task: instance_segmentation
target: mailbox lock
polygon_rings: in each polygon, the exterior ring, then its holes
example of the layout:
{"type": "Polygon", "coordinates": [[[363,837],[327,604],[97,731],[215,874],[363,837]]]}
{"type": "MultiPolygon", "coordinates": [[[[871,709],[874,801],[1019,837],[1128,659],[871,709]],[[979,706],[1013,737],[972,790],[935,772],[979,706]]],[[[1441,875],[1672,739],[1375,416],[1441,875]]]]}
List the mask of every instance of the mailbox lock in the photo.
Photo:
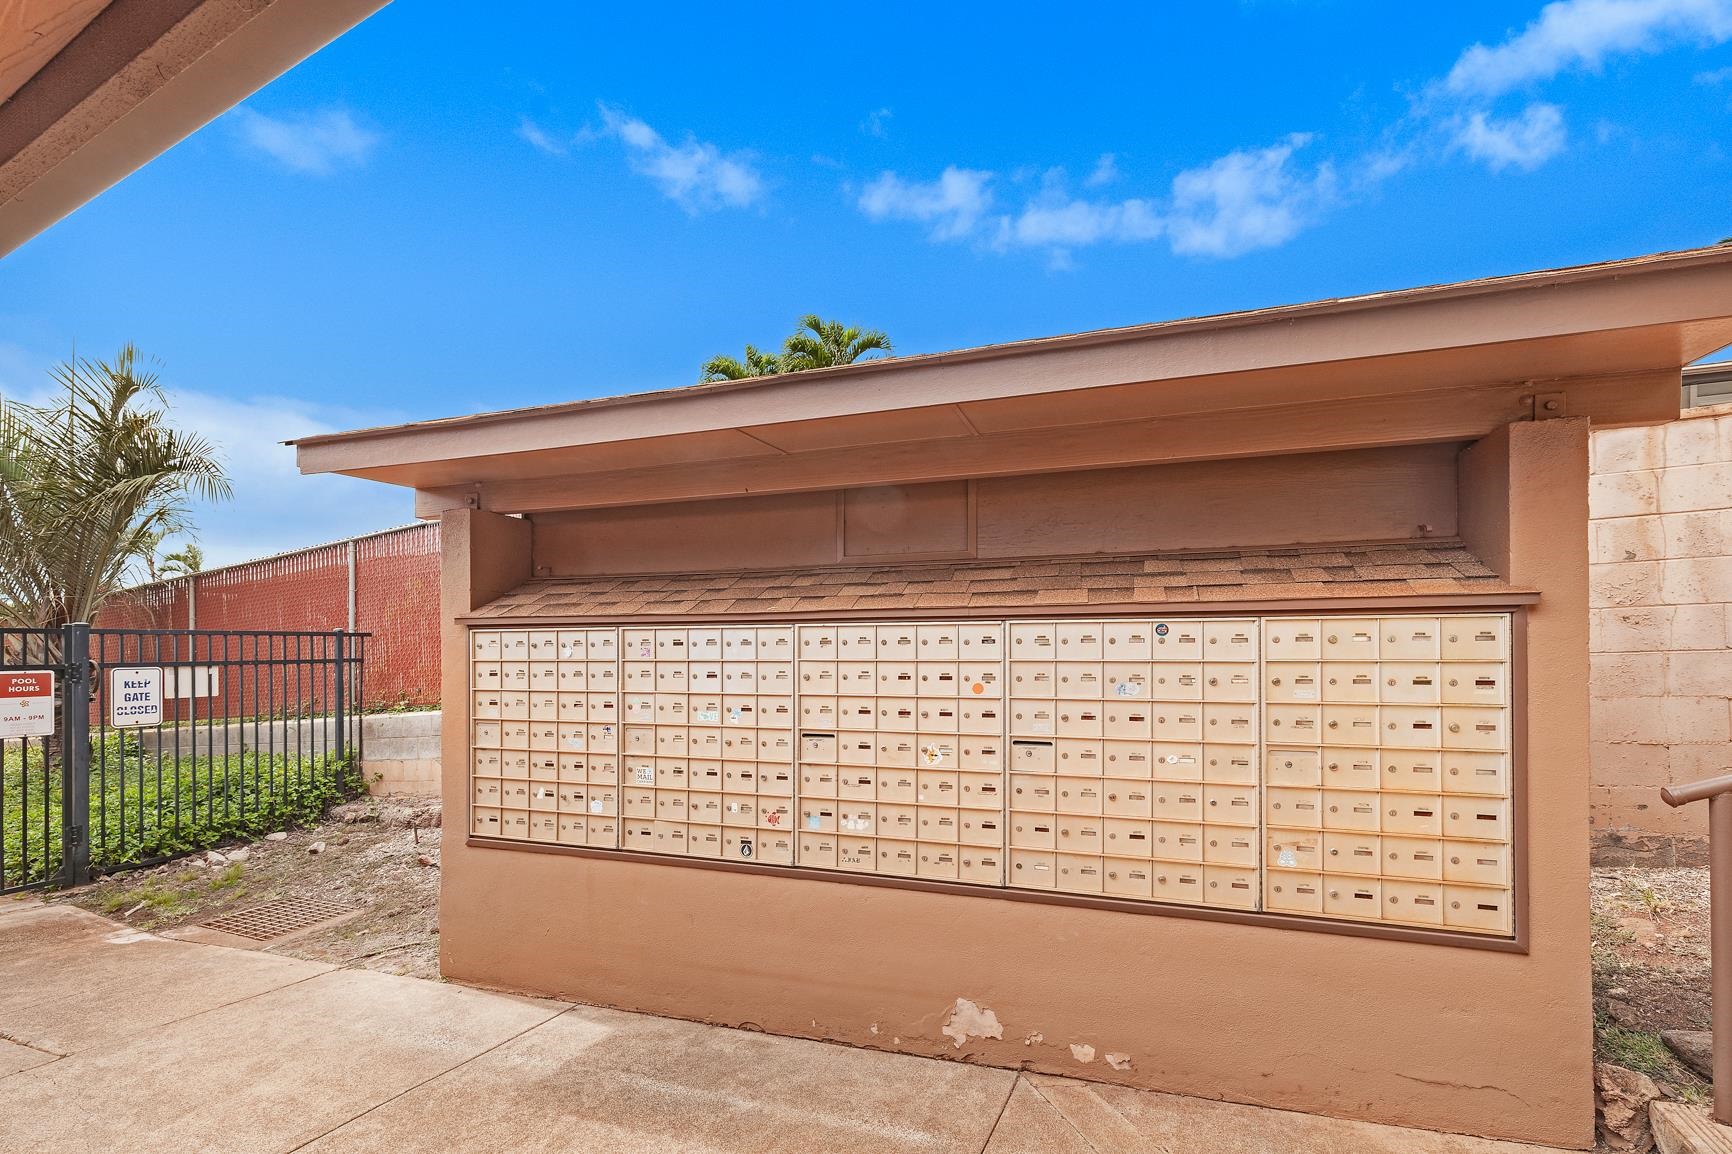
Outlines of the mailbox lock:
{"type": "Polygon", "coordinates": [[[1282,684],[1282,679],[1278,676],[1276,676],[1271,679],[1271,685],[1278,685],[1282,684]]]}
{"type": "Polygon", "coordinates": [[[1453,733],[1457,733],[1460,732],[1460,727],[1458,723],[1451,723],[1448,730],[1453,733]]]}

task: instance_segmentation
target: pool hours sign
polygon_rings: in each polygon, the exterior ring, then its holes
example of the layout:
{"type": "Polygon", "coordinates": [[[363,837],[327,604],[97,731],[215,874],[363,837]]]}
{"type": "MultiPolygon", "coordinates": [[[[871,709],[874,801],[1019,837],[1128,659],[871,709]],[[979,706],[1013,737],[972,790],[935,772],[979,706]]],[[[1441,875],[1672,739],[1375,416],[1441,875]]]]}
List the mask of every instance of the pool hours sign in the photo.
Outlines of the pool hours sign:
{"type": "Polygon", "coordinates": [[[50,671],[7,671],[0,674],[0,738],[51,735],[54,731],[54,674],[50,671]]]}
{"type": "Polygon", "coordinates": [[[110,725],[116,728],[151,726],[161,724],[163,704],[163,670],[158,667],[116,667],[109,670],[109,703],[110,725]]]}

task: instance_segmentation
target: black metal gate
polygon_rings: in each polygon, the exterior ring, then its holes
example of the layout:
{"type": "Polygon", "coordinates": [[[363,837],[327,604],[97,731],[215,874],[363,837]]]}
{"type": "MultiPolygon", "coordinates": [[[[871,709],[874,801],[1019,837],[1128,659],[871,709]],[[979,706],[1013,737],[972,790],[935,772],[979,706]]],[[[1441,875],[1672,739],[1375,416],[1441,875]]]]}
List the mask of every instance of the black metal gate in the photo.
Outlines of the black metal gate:
{"type": "Polygon", "coordinates": [[[83,883],[96,874],[153,863],[222,843],[314,821],[332,801],[359,788],[366,634],[343,632],[104,629],[75,623],[59,629],[0,629],[0,675],[39,672],[54,675],[53,734],[8,737],[0,697],[0,892],[83,883]]]}

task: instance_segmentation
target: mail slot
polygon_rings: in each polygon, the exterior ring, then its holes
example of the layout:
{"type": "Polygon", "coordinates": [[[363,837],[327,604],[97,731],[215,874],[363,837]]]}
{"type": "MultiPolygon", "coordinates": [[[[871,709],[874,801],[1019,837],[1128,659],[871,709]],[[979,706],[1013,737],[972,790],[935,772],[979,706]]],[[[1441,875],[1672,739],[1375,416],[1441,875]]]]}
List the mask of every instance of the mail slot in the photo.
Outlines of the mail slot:
{"type": "Polygon", "coordinates": [[[1011,756],[1011,763],[1013,770],[1028,772],[1055,772],[1057,767],[1056,744],[1052,741],[1034,741],[1022,739],[1013,739],[1010,744],[1011,756]]]}
{"type": "Polygon", "coordinates": [[[1323,820],[1323,800],[1321,791],[1314,789],[1271,787],[1266,791],[1265,805],[1267,822],[1270,826],[1306,829],[1322,828],[1323,820]]]}
{"type": "Polygon", "coordinates": [[[1315,661],[1321,658],[1320,622],[1315,619],[1289,618],[1267,618],[1263,624],[1263,656],[1266,661],[1315,661]]]}
{"type": "Polygon", "coordinates": [[[1264,666],[1265,700],[1271,703],[1311,703],[1321,701],[1321,667],[1319,662],[1273,661],[1264,666]]]}
{"type": "Polygon", "coordinates": [[[1440,624],[1442,633],[1442,657],[1448,661],[1475,661],[1500,662],[1507,656],[1507,619],[1499,616],[1445,618],[1440,624]]]}
{"type": "Polygon", "coordinates": [[[1448,749],[1485,750],[1501,750],[1506,748],[1506,711],[1501,709],[1455,706],[1442,709],[1442,745],[1448,749]]]}
{"type": "Polygon", "coordinates": [[[1104,655],[1107,660],[1147,662],[1151,659],[1152,645],[1152,633],[1150,623],[1142,621],[1107,622],[1102,628],[1103,648],[1104,655]]]}
{"type": "Polygon", "coordinates": [[[1012,849],[1009,853],[1009,878],[1012,885],[1027,888],[1056,889],[1056,855],[1050,851],[1012,849]]]}
{"type": "Polygon", "coordinates": [[[1205,784],[1204,789],[1204,820],[1208,823],[1253,826],[1257,824],[1256,790],[1251,787],[1205,784]]]}
{"type": "Polygon", "coordinates": [[[1057,742],[1057,771],[1062,774],[1075,774],[1098,775],[1102,772],[1104,745],[1102,741],[1073,738],[1060,738],[1057,742]]]}
{"type": "Polygon", "coordinates": [[[1324,871],[1331,873],[1377,876],[1383,872],[1382,855],[1382,840],[1379,836],[1343,831],[1325,831],[1322,836],[1323,855],[1322,859],[1324,871]]]}
{"type": "Polygon", "coordinates": [[[1379,795],[1371,792],[1327,789],[1323,791],[1322,824],[1325,830],[1344,830],[1360,832],[1377,832],[1382,826],[1379,795]]]}
{"type": "Polygon", "coordinates": [[[1257,755],[1255,747],[1245,747],[1207,743],[1203,746],[1204,780],[1218,783],[1253,784],[1256,780],[1257,755]]]}
{"type": "Polygon", "coordinates": [[[1266,836],[1266,864],[1273,868],[1316,871],[1323,866],[1322,834],[1271,830],[1266,836]]]}
{"type": "Polygon", "coordinates": [[[1153,661],[1197,661],[1203,657],[1203,624],[1194,620],[1177,620],[1157,619],[1151,622],[1151,646],[1153,661]]]}
{"type": "Polygon", "coordinates": [[[1446,927],[1486,931],[1507,934],[1511,931],[1512,919],[1510,896],[1507,891],[1446,885],[1444,889],[1444,923],[1446,927]]]}
{"type": "Polygon", "coordinates": [[[1266,781],[1271,786],[1316,788],[1323,784],[1320,756],[1316,750],[1303,750],[1271,748],[1267,752],[1265,764],[1266,781]]]}
{"type": "Polygon", "coordinates": [[[1255,909],[1259,896],[1259,880],[1254,869],[1212,864],[1205,864],[1203,868],[1204,899],[1207,904],[1245,909],[1255,909]]]}

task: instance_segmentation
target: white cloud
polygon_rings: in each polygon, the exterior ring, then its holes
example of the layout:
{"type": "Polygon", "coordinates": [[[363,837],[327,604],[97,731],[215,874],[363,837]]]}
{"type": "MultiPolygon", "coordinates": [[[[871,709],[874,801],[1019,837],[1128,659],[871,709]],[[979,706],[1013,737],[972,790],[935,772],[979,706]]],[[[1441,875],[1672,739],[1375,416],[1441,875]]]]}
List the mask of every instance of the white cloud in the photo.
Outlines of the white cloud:
{"type": "Polygon", "coordinates": [[[892,109],[888,107],[882,107],[869,112],[860,125],[860,129],[864,134],[877,138],[884,138],[888,133],[888,124],[894,114],[892,109]]]}
{"type": "Polygon", "coordinates": [[[1530,172],[1563,150],[1567,135],[1561,111],[1556,105],[1536,102],[1527,106],[1520,116],[1500,120],[1491,118],[1484,111],[1475,111],[1459,123],[1454,136],[1455,146],[1488,166],[1493,172],[1512,167],[1530,172]]]}
{"type": "Polygon", "coordinates": [[[292,171],[325,176],[340,167],[354,167],[365,163],[381,139],[378,134],[359,125],[348,111],[339,109],[272,117],[242,106],[228,114],[245,145],[271,157],[292,171]]]}
{"type": "MultiPolygon", "coordinates": [[[[233,499],[224,503],[195,505],[190,515],[208,566],[224,565],[413,521],[413,496],[399,488],[333,475],[300,476],[292,449],[278,442],[340,429],[394,422],[405,418],[396,412],[356,411],[272,396],[225,397],[193,389],[170,387],[165,389],[173,425],[201,434],[216,445],[231,480],[233,499]]],[[[14,346],[0,345],[0,394],[30,405],[51,402],[56,388],[48,376],[51,365],[64,358],[35,355],[14,346]]]]}
{"type": "Polygon", "coordinates": [[[1557,0],[1546,5],[1525,29],[1492,47],[1477,43],[1462,54],[1443,82],[1450,93],[1467,96],[1494,97],[1524,85],[1550,78],[1568,69],[1597,69],[1610,55],[1635,52],[1654,52],[1679,39],[1718,44],[1732,37],[1732,0],[1557,0]]]}
{"type": "Polygon", "coordinates": [[[1150,200],[1130,199],[1117,202],[1100,202],[1049,194],[1026,206],[1014,216],[1001,217],[995,243],[1000,246],[1075,248],[1109,241],[1124,243],[1152,240],[1163,234],[1165,224],[1158,206],[1150,200]]]}
{"type": "Polygon", "coordinates": [[[518,133],[521,138],[539,150],[551,155],[562,156],[568,151],[565,143],[554,138],[528,117],[523,117],[520,122],[518,133]]]}
{"type": "Polygon", "coordinates": [[[672,145],[647,123],[604,104],[600,107],[604,133],[617,139],[625,146],[633,169],[651,179],[667,197],[691,214],[723,208],[746,208],[763,198],[766,183],[744,153],[724,154],[716,145],[690,137],[681,145],[672,145]]]}
{"type": "Polygon", "coordinates": [[[1089,187],[1101,187],[1117,181],[1121,175],[1117,167],[1115,154],[1109,152],[1101,155],[1090,175],[1085,181],[1085,185],[1089,187]]]}
{"type": "Polygon", "coordinates": [[[973,232],[992,202],[992,173],[950,166],[936,180],[929,182],[905,181],[893,172],[886,171],[864,188],[858,200],[858,207],[872,220],[908,220],[931,225],[933,240],[952,240],[964,237],[973,232]]]}
{"type": "Polygon", "coordinates": [[[1296,134],[1266,149],[1233,151],[1208,165],[1181,172],[1174,180],[1169,225],[1172,249],[1178,253],[1230,258],[1257,249],[1279,246],[1296,236],[1334,196],[1335,180],[1332,167],[1326,163],[1311,173],[1299,173],[1288,165],[1293,153],[1310,142],[1308,134],[1296,134]]]}

